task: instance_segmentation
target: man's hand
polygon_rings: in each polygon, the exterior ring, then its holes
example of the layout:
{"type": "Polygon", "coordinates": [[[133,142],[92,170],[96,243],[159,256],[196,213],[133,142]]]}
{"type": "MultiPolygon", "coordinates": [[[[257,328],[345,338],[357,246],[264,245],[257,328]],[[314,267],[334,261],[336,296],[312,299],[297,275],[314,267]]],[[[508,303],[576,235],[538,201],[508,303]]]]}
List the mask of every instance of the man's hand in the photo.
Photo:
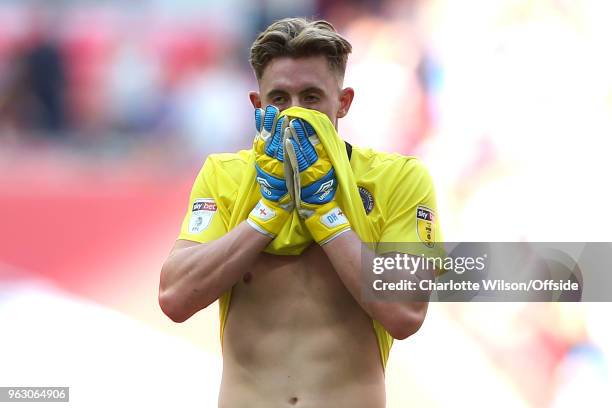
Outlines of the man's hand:
{"type": "Polygon", "coordinates": [[[285,223],[290,217],[294,204],[289,194],[285,180],[285,167],[291,172],[289,165],[283,162],[284,154],[282,134],[285,117],[278,118],[279,109],[269,104],[265,109],[255,109],[255,121],[257,132],[253,146],[255,155],[256,179],[260,187],[261,198],[249,215],[247,222],[258,231],[273,238],[277,236],[285,223]]]}
{"type": "Polygon", "coordinates": [[[284,132],[283,144],[285,148],[286,158],[290,163],[295,176],[287,175],[287,181],[290,186],[290,192],[300,215],[305,221],[306,226],[316,242],[323,245],[351,229],[348,220],[334,199],[338,184],[334,169],[330,160],[312,126],[302,119],[292,119],[284,132]]]}

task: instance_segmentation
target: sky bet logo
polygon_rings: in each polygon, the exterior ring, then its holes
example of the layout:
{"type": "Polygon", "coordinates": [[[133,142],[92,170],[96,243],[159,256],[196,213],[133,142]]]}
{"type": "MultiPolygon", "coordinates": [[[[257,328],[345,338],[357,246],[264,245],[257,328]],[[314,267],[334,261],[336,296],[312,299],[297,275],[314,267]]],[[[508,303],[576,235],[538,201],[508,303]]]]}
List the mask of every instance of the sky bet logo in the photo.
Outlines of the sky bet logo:
{"type": "Polygon", "coordinates": [[[217,210],[217,206],[215,202],[213,201],[197,201],[193,203],[192,211],[213,211],[213,212],[217,210]]]}
{"type": "Polygon", "coordinates": [[[432,212],[421,207],[417,209],[417,218],[423,220],[433,222],[434,220],[433,214],[432,212]]]}
{"type": "Polygon", "coordinates": [[[197,198],[192,205],[192,212],[189,221],[189,232],[192,234],[198,234],[204,231],[209,225],[217,210],[217,205],[213,198],[197,198]]]}

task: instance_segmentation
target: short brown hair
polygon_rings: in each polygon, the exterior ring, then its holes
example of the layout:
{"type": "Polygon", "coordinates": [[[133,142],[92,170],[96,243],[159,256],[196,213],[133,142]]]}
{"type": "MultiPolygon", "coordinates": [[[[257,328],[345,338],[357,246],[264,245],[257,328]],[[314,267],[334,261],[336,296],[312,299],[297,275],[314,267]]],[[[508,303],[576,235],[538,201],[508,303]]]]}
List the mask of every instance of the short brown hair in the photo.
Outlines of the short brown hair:
{"type": "Polygon", "coordinates": [[[273,23],[257,37],[251,47],[249,60],[257,79],[261,79],[264,69],[273,58],[282,57],[296,58],[323,55],[327,60],[330,67],[340,78],[344,77],[348,55],[352,49],[351,44],[336,31],[332,24],[324,20],[312,21],[302,18],[286,18],[273,23]]]}

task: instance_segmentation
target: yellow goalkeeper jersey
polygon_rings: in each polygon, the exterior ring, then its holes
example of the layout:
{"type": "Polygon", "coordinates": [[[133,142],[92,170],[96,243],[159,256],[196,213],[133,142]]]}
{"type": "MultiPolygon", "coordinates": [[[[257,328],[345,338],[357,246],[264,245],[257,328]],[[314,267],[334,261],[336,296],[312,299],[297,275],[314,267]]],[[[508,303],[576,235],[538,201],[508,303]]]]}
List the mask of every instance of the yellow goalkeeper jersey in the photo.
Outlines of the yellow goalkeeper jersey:
{"type": "MultiPolygon", "coordinates": [[[[422,163],[415,158],[401,155],[377,152],[372,149],[353,147],[346,143],[346,151],[349,162],[355,185],[343,187],[353,190],[352,198],[360,197],[365,218],[374,243],[385,242],[401,242],[416,243],[418,251],[417,255],[438,256],[433,243],[442,242],[439,222],[436,212],[436,198],[431,177],[422,163]]],[[[220,237],[244,220],[261,197],[255,182],[253,188],[241,189],[249,166],[253,164],[253,150],[244,150],[233,154],[215,154],[208,157],[196,178],[190,196],[189,204],[178,238],[203,243],[212,241],[220,237]]],[[[313,242],[294,211],[294,218],[269,245],[265,252],[281,255],[298,255],[313,242]]],[[[393,339],[375,319],[373,326],[378,343],[382,364],[386,365],[393,339]]],[[[220,298],[221,342],[232,296],[230,290],[220,298]]],[[[352,221],[349,212],[344,208],[350,205],[339,189],[337,200],[352,221]]]]}

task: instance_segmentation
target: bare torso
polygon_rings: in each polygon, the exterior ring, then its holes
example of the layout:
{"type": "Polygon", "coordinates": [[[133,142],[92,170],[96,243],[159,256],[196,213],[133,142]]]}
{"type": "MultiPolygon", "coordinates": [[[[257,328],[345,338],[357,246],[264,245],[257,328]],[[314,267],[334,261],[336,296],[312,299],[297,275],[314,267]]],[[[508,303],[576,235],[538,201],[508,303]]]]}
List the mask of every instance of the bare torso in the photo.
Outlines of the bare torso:
{"type": "Polygon", "coordinates": [[[320,247],[312,244],[301,256],[276,256],[262,253],[250,272],[250,277],[234,286],[225,332],[223,348],[224,366],[219,402],[221,408],[329,407],[380,408],[385,406],[384,376],[378,348],[371,321],[345,288],[320,247]]]}

